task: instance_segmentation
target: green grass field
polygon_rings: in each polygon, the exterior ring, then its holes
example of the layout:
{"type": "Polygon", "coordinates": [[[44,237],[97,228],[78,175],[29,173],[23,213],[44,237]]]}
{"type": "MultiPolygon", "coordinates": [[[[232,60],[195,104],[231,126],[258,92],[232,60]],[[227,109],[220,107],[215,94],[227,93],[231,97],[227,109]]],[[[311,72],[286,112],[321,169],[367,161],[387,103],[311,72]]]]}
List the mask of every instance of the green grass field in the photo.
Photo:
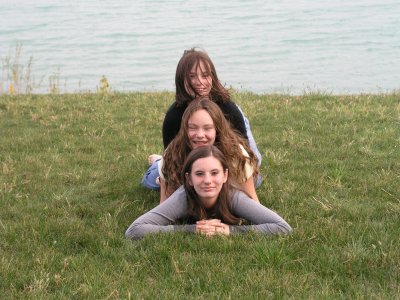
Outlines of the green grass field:
{"type": "Polygon", "coordinates": [[[124,231],[134,219],[158,204],[158,193],[142,189],[139,182],[146,169],[148,154],[162,152],[161,127],[164,115],[174,96],[166,91],[161,93],[41,95],[0,95],[0,299],[138,299],[179,298],[270,299],[293,298],[400,299],[400,94],[337,96],[310,93],[302,96],[262,95],[247,93],[234,93],[234,98],[250,119],[254,135],[264,158],[261,170],[265,179],[258,192],[261,202],[284,217],[295,230],[289,237],[265,237],[253,234],[238,236],[208,238],[193,234],[152,235],[139,242],[124,239],[124,231]]]}

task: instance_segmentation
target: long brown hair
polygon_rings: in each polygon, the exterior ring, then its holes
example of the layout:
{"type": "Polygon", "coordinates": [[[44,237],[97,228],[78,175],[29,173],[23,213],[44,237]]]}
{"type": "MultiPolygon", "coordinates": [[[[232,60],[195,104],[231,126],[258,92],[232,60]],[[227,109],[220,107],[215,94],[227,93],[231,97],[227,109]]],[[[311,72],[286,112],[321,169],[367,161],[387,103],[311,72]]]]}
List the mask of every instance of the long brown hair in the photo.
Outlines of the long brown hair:
{"type": "Polygon", "coordinates": [[[210,97],[212,101],[219,102],[226,102],[230,101],[230,96],[229,92],[220,82],[218,78],[216,70],[212,61],[208,55],[205,51],[198,48],[192,48],[189,50],[185,50],[183,55],[178,63],[175,76],[176,94],[176,102],[178,106],[182,106],[193,100],[195,97],[188,92],[185,86],[185,83],[190,85],[190,80],[189,76],[190,72],[193,67],[200,68],[200,62],[203,62],[207,72],[209,73],[212,79],[212,85],[210,93],[210,97]]]}
{"type": "Polygon", "coordinates": [[[230,209],[231,190],[231,186],[229,178],[229,171],[228,174],[228,180],[224,183],[214,206],[210,209],[206,209],[199,198],[193,186],[189,184],[189,180],[194,162],[201,158],[212,157],[216,158],[221,164],[223,171],[226,172],[229,170],[227,161],[222,152],[216,147],[212,145],[197,148],[190,152],[183,165],[182,180],[184,182],[184,186],[187,198],[188,208],[188,215],[196,220],[206,219],[211,217],[219,219],[228,224],[238,224],[240,219],[234,215],[232,213],[230,209]]]}
{"type": "Polygon", "coordinates": [[[209,96],[203,96],[191,102],[184,112],[179,132],[164,152],[162,170],[165,180],[167,197],[182,184],[181,176],[183,165],[186,158],[192,150],[188,136],[188,122],[190,118],[196,111],[204,109],[208,112],[213,121],[216,132],[215,146],[222,152],[228,162],[231,179],[240,185],[246,179],[245,166],[247,162],[252,166],[254,171],[253,175],[258,175],[257,159],[255,155],[248,145],[248,142],[242,138],[240,134],[234,131],[229,123],[224,116],[217,104],[209,100],[209,96]],[[247,151],[250,157],[244,157],[241,146],[247,151]]]}

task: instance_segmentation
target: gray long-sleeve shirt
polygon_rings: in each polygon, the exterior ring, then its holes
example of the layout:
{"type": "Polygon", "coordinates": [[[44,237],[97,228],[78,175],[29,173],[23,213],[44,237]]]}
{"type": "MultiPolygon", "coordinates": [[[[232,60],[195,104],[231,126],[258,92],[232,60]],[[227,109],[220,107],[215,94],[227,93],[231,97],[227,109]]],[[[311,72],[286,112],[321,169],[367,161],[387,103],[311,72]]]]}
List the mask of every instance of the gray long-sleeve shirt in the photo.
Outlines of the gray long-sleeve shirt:
{"type": "MultiPolygon", "coordinates": [[[[125,236],[132,239],[142,239],[146,234],[162,232],[183,231],[194,232],[196,224],[178,225],[174,224],[179,220],[188,217],[186,194],[182,186],[177,190],[166,200],[153,209],[136,219],[129,227],[126,231],[125,236]]],[[[236,189],[232,194],[231,205],[231,210],[233,214],[250,222],[253,225],[230,225],[230,233],[238,233],[252,231],[267,235],[283,233],[289,233],[292,229],[286,221],[276,213],[250,198],[244,193],[236,189]]]]}

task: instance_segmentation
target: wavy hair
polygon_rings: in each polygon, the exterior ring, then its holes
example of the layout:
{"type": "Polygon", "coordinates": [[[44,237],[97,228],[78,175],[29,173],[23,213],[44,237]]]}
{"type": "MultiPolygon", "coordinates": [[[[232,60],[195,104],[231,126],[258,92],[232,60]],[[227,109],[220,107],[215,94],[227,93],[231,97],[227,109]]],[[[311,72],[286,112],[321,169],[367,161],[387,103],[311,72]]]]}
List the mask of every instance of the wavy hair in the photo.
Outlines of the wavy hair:
{"type": "Polygon", "coordinates": [[[189,184],[189,177],[191,173],[193,164],[199,159],[209,157],[215,157],[221,164],[223,172],[227,172],[229,169],[228,163],[222,152],[216,147],[212,145],[205,146],[197,148],[190,152],[183,165],[182,179],[187,197],[188,209],[188,215],[195,220],[199,220],[211,218],[216,218],[221,220],[227,224],[238,224],[240,220],[239,218],[232,214],[230,209],[231,189],[232,185],[230,184],[229,173],[228,174],[228,180],[223,184],[214,207],[208,209],[203,205],[196,192],[193,186],[189,184]]]}
{"type": "Polygon", "coordinates": [[[166,194],[168,196],[179,187],[182,183],[181,177],[183,165],[186,158],[192,150],[188,134],[188,122],[191,116],[198,110],[206,110],[212,119],[216,132],[215,145],[223,154],[227,160],[232,181],[239,185],[246,180],[245,167],[247,162],[254,168],[253,176],[258,174],[257,158],[249,146],[247,140],[243,139],[239,133],[234,130],[224,116],[218,105],[211,101],[208,96],[203,96],[191,102],[184,112],[179,132],[164,152],[163,159],[162,173],[164,174],[166,187],[166,194]],[[241,146],[247,151],[250,157],[245,157],[242,151],[241,146]]]}
{"type": "Polygon", "coordinates": [[[230,96],[229,92],[221,83],[218,78],[216,70],[212,61],[206,52],[198,48],[193,48],[184,51],[183,55],[178,63],[175,76],[176,94],[175,100],[178,106],[183,106],[195,99],[196,96],[190,94],[186,89],[186,85],[189,85],[194,91],[194,88],[190,86],[190,80],[189,75],[193,67],[200,68],[200,62],[203,62],[207,72],[209,73],[212,79],[212,85],[210,95],[211,100],[217,102],[226,102],[230,101],[230,96]]]}

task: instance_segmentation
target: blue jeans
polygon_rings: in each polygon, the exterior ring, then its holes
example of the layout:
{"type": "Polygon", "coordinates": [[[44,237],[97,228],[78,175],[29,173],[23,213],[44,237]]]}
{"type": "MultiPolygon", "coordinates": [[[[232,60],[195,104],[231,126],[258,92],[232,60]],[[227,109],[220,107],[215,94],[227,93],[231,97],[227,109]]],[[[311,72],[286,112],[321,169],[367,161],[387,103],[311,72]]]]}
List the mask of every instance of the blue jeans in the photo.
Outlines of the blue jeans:
{"type": "MultiPolygon", "coordinates": [[[[159,190],[160,186],[156,179],[159,177],[158,166],[158,160],[156,160],[148,169],[144,175],[141,182],[142,186],[154,190],[159,190]]],[[[254,152],[258,159],[258,166],[262,165],[261,164],[262,158],[260,151],[259,151],[252,133],[249,120],[245,116],[242,110],[237,106],[241,113],[242,113],[245,124],[247,136],[248,136],[249,143],[250,149],[254,152]]],[[[258,177],[255,180],[255,186],[258,187],[262,184],[262,175],[258,173],[258,177]]]]}
{"type": "Polygon", "coordinates": [[[157,181],[158,176],[159,178],[158,164],[159,160],[157,160],[153,162],[153,163],[148,169],[144,175],[141,182],[142,186],[146,188],[154,190],[158,190],[160,189],[160,185],[157,181]]]}

